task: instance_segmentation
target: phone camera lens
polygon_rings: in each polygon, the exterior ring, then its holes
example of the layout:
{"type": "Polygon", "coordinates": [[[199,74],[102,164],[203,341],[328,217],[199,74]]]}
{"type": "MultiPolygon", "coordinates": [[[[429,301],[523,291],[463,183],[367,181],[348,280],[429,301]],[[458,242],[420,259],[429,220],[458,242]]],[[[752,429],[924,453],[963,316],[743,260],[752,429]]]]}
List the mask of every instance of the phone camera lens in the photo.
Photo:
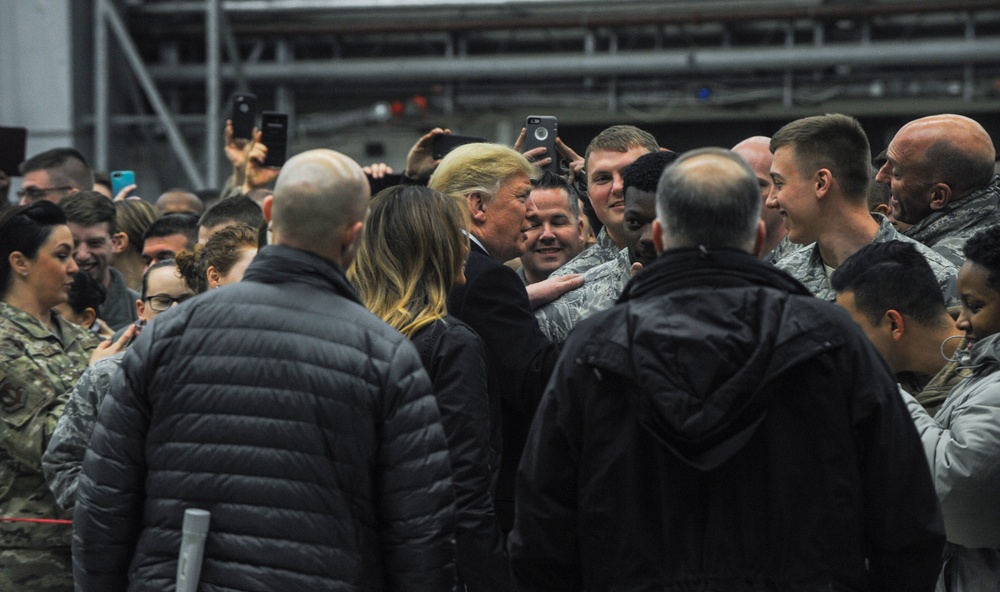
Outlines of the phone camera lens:
{"type": "Polygon", "coordinates": [[[542,141],[546,140],[548,136],[548,131],[545,127],[540,127],[535,129],[534,135],[537,140],[542,141]]]}

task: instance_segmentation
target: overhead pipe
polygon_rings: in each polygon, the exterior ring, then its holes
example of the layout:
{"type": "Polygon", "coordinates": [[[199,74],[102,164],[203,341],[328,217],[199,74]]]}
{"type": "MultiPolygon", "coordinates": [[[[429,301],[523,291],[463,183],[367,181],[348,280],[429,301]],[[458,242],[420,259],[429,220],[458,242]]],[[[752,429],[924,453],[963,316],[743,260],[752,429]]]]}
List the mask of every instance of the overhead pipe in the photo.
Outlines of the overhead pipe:
{"type": "MultiPolygon", "coordinates": [[[[1000,51],[1000,37],[992,36],[968,40],[885,42],[862,45],[848,43],[787,47],[705,49],[658,51],[636,51],[587,55],[573,54],[490,55],[447,58],[436,57],[297,61],[290,63],[256,63],[243,65],[246,76],[253,81],[282,83],[303,82],[361,83],[375,80],[394,81],[526,80],[602,76],[658,76],[678,74],[709,74],[752,70],[782,72],[788,69],[813,69],[837,66],[904,66],[963,65],[971,63],[995,63],[1000,51]]],[[[195,83],[205,81],[206,69],[203,64],[150,66],[148,71],[160,83],[195,83]]],[[[224,65],[221,76],[230,80],[236,75],[232,66],[224,65]]]]}

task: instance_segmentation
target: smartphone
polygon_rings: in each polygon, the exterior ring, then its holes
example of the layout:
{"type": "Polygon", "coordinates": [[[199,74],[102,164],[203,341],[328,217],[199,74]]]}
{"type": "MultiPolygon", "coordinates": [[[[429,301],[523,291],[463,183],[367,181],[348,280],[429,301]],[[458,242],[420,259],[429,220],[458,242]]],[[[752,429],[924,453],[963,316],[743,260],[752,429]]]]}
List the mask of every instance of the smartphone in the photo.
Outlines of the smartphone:
{"type": "Polygon", "coordinates": [[[257,98],[254,94],[248,93],[237,93],[233,95],[230,119],[233,127],[233,137],[246,139],[248,140],[252,139],[253,130],[256,125],[257,113],[257,98]]]}
{"type": "Polygon", "coordinates": [[[436,160],[440,160],[455,148],[467,144],[488,142],[485,138],[473,136],[467,136],[452,134],[443,134],[435,137],[432,146],[432,157],[436,160]]]}
{"type": "Polygon", "coordinates": [[[553,116],[543,116],[529,115],[526,119],[525,127],[526,133],[523,148],[525,152],[535,148],[546,147],[545,157],[551,157],[551,162],[543,168],[557,174],[560,172],[560,156],[556,150],[555,141],[558,134],[557,118],[553,116]]]}
{"type": "Polygon", "coordinates": [[[261,141],[267,148],[267,155],[263,165],[269,167],[282,167],[287,158],[288,124],[289,116],[284,113],[265,111],[261,113],[261,141]]]}
{"type": "Polygon", "coordinates": [[[6,127],[0,126],[0,171],[2,171],[9,177],[20,176],[19,165],[25,160],[25,156],[27,132],[26,128],[20,127],[6,127]]]}
{"type": "Polygon", "coordinates": [[[130,185],[135,185],[135,175],[133,171],[129,170],[121,170],[119,171],[112,171],[110,174],[112,186],[112,197],[117,196],[121,190],[130,185]]]}

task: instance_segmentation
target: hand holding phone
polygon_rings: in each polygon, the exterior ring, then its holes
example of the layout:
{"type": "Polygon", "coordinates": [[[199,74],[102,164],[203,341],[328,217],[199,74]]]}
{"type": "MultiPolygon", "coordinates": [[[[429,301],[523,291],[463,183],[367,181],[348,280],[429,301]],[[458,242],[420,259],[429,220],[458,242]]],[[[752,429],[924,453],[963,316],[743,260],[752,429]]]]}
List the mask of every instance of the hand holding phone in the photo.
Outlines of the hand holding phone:
{"type": "Polygon", "coordinates": [[[288,124],[288,115],[284,113],[265,111],[261,115],[261,141],[267,149],[267,154],[262,166],[280,168],[284,164],[287,158],[288,124]]]}
{"type": "Polygon", "coordinates": [[[436,160],[440,160],[454,149],[465,144],[488,142],[485,138],[473,136],[467,136],[452,134],[445,134],[434,137],[432,148],[432,157],[436,160]]]}
{"type": "Polygon", "coordinates": [[[250,93],[237,93],[233,96],[232,105],[232,111],[230,119],[232,123],[233,131],[233,137],[247,140],[251,140],[253,136],[253,131],[256,126],[257,112],[257,97],[250,93]]]}
{"type": "Polygon", "coordinates": [[[559,174],[560,155],[556,150],[556,139],[558,135],[557,117],[551,116],[542,116],[528,115],[525,126],[526,132],[523,148],[525,152],[541,147],[546,148],[545,156],[551,159],[549,164],[543,169],[559,174]]]}
{"type": "Polygon", "coordinates": [[[112,171],[110,175],[112,186],[112,196],[117,197],[122,190],[131,185],[135,185],[135,176],[134,171],[128,170],[121,170],[117,171],[112,171]]]}

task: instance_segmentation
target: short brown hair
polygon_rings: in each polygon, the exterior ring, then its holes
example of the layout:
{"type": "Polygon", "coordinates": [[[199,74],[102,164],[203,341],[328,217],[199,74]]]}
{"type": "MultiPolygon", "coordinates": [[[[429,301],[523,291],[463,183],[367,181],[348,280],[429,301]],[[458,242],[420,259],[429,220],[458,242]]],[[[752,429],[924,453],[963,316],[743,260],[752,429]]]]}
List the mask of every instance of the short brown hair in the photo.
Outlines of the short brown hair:
{"type": "Polygon", "coordinates": [[[626,152],[635,147],[644,147],[650,152],[655,152],[659,150],[658,142],[651,134],[631,125],[615,125],[604,130],[592,139],[586,150],[585,157],[585,162],[589,162],[589,157],[594,150],[621,152],[626,152]]]}
{"type": "Polygon", "coordinates": [[[796,165],[803,175],[809,175],[820,169],[829,169],[842,188],[847,198],[853,201],[864,201],[871,174],[871,158],[869,142],[863,128],[855,118],[841,114],[828,114],[799,119],[787,124],[774,134],[770,142],[770,150],[773,154],[777,149],[787,146],[793,147],[796,165]]]}

